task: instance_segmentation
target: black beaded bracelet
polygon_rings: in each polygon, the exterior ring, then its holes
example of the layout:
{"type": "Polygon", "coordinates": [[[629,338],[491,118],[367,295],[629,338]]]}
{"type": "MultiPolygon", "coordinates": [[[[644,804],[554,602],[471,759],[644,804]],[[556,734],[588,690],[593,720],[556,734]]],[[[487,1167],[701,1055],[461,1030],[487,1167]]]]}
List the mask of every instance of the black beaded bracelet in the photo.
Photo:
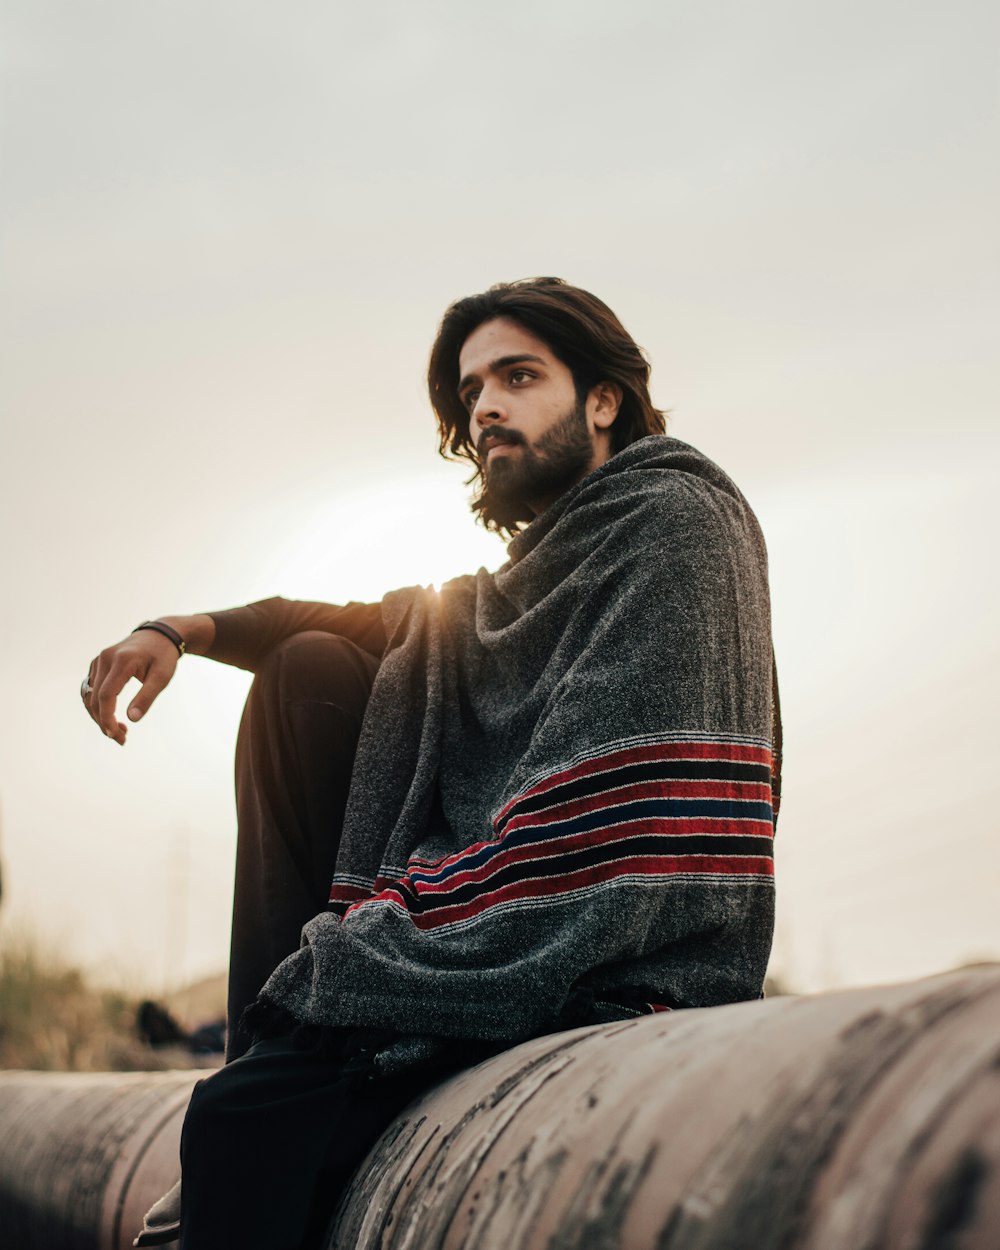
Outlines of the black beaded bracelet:
{"type": "Polygon", "coordinates": [[[184,655],[186,648],[185,641],[178,631],[161,621],[144,621],[131,632],[134,633],[144,630],[152,630],[161,634],[172,642],[177,648],[179,655],[184,655]]]}

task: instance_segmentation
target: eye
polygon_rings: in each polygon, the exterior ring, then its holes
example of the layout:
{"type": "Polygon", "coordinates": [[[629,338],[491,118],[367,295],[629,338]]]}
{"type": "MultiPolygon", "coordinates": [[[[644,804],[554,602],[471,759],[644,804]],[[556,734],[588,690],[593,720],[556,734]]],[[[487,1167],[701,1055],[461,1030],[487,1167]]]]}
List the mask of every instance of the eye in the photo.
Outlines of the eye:
{"type": "Polygon", "coordinates": [[[528,380],[532,379],[534,375],[530,371],[520,368],[512,371],[510,378],[510,382],[517,384],[519,379],[528,380]]]}
{"type": "Polygon", "coordinates": [[[478,389],[468,389],[461,398],[467,411],[471,412],[480,393],[478,389]]]}

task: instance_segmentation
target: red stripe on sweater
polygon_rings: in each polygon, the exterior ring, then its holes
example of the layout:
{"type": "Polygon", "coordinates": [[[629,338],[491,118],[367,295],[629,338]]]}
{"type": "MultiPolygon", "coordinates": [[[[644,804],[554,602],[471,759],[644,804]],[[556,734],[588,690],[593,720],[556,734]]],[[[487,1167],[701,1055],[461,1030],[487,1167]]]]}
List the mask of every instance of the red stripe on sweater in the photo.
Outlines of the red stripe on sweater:
{"type": "Polygon", "coordinates": [[[709,760],[721,762],[744,762],[757,763],[771,769],[772,755],[770,748],[743,744],[688,741],[653,744],[611,752],[606,755],[592,757],[546,777],[510,801],[498,814],[495,823],[500,822],[514,806],[528,798],[534,797],[564,783],[627,765],[669,760],[709,760]]]}
{"type": "Polygon", "coordinates": [[[646,781],[567,801],[512,817],[505,828],[504,837],[513,828],[540,821],[553,822],[592,812],[607,807],[639,800],[661,798],[696,799],[701,798],[716,801],[771,803],[771,791],[768,783],[722,781],[678,780],[665,779],[661,781],[646,781]]]}
{"type": "Polygon", "coordinates": [[[351,884],[335,883],[330,888],[329,902],[352,903],[370,897],[373,890],[351,884]]]}
{"type": "MultiPolygon", "coordinates": [[[[502,844],[513,832],[536,827],[542,830],[563,820],[605,809],[611,813],[618,804],[643,798],[678,797],[672,784],[645,783],[542,810],[513,817],[508,823],[501,839],[482,841],[435,861],[412,857],[407,865],[407,877],[412,872],[440,872],[473,857],[485,848],[502,844]]],[[[583,846],[607,829],[619,831],[661,833],[670,836],[693,834],[720,835],[773,836],[773,823],[768,820],[727,817],[659,817],[612,822],[606,826],[577,835],[566,835],[583,846]]],[[[545,838],[527,847],[514,848],[519,857],[530,857],[539,845],[544,845],[545,854],[553,853],[550,848],[565,844],[565,838],[545,838]]],[[[768,802],[770,797],[769,789],[756,783],[737,783],[755,789],[759,794],[741,796],[741,801],[768,802]]],[[[391,885],[394,879],[380,876],[373,885],[376,891],[391,885]]],[[[489,864],[496,863],[496,857],[490,857],[489,864]]]]}
{"type": "MultiPolygon", "coordinates": [[[[607,755],[591,758],[545,779],[506,804],[494,821],[495,828],[512,809],[529,798],[543,794],[564,782],[630,764],[669,759],[713,760],[762,763],[770,767],[771,753],[768,748],[726,743],[685,742],[655,744],[612,752],[607,755]]],[[[666,779],[661,782],[641,782],[545,809],[545,824],[613,804],[628,801],[628,797],[703,797],[744,801],[771,802],[771,790],[767,783],[704,779],[683,780],[666,779]]],[[[427,871],[443,869],[496,843],[497,839],[485,839],[436,860],[411,855],[406,868],[427,871]]],[[[773,822],[757,822],[759,830],[746,821],[738,827],[729,827],[729,822],[707,821],[699,828],[687,827],[686,832],[773,834],[773,822]]],[[[542,823],[539,812],[513,817],[504,832],[504,836],[514,829],[542,823]]],[[[392,879],[380,876],[375,883],[375,890],[386,888],[392,879]]]]}
{"type": "MultiPolygon", "coordinates": [[[[754,827],[747,828],[750,822],[743,822],[738,829],[708,829],[709,824],[728,825],[734,822],[675,821],[665,828],[662,818],[649,818],[612,824],[581,833],[569,834],[522,846],[512,846],[499,851],[483,863],[450,873],[444,880],[431,882],[415,879],[408,873],[405,879],[412,890],[419,895],[446,894],[461,886],[486,881],[502,869],[517,863],[529,863],[557,857],[574,851],[614,845],[627,837],[653,835],[664,839],[664,851],[668,850],[671,837],[705,834],[740,835],[772,837],[772,830],[769,822],[755,822],[754,827]]],[[[378,888],[390,888],[396,883],[386,879],[378,888]]]]}
{"type": "MultiPolygon", "coordinates": [[[[474,917],[491,908],[507,902],[551,897],[589,886],[607,883],[624,876],[662,877],[681,873],[717,876],[725,875],[771,877],[775,870],[770,857],[719,857],[691,855],[687,856],[642,856],[607,862],[571,873],[514,882],[462,904],[439,907],[428,913],[408,913],[416,928],[425,931],[474,917]]],[[[376,902],[396,902],[408,911],[405,898],[395,889],[388,889],[349,908],[344,919],[376,902]]]]}

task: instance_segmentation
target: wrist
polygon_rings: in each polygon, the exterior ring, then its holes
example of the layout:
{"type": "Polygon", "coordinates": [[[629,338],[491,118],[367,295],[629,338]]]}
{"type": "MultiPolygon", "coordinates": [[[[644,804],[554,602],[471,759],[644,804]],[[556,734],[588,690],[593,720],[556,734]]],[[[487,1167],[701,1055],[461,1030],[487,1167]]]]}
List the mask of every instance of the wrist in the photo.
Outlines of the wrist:
{"type": "Polygon", "coordinates": [[[215,624],[212,618],[205,613],[185,616],[161,616],[153,619],[161,622],[176,631],[184,641],[185,654],[204,655],[211,646],[215,636],[215,624]]]}

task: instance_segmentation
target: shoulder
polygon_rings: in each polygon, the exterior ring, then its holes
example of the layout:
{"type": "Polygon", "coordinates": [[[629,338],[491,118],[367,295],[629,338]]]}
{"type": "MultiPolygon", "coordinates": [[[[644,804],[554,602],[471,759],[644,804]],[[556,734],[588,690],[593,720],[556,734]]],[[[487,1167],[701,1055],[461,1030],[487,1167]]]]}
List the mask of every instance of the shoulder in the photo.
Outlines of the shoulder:
{"type": "Polygon", "coordinates": [[[400,631],[415,621],[427,616],[437,598],[437,593],[433,586],[414,585],[389,591],[382,597],[381,606],[383,622],[387,636],[391,644],[398,641],[400,631]]]}
{"type": "Polygon", "coordinates": [[[694,543],[715,537],[733,540],[737,535],[758,536],[759,527],[746,499],[731,478],[715,462],[690,445],[669,436],[651,436],[638,441],[616,455],[581,484],[582,489],[567,511],[567,521],[577,509],[583,514],[575,520],[588,520],[596,526],[608,526],[623,533],[639,529],[649,538],[686,536],[694,543]]]}
{"type": "Polygon", "coordinates": [[[461,575],[444,582],[439,589],[434,586],[411,586],[391,591],[384,596],[382,602],[382,615],[390,636],[401,628],[417,621],[445,617],[453,621],[464,615],[474,617],[476,603],[482,581],[491,577],[483,568],[475,575],[461,575]]]}

